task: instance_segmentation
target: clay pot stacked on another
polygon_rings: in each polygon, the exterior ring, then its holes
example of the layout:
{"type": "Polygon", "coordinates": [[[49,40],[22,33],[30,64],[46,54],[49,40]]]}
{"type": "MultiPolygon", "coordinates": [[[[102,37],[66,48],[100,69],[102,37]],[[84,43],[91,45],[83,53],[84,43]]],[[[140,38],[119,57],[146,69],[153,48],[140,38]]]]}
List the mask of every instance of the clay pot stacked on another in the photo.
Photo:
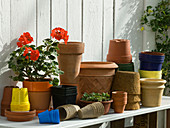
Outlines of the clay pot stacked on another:
{"type": "Polygon", "coordinates": [[[127,103],[127,92],[119,91],[114,91],[116,92],[112,92],[112,96],[113,102],[112,106],[114,106],[114,111],[117,113],[123,113],[126,105],[127,103]]]}
{"type": "Polygon", "coordinates": [[[79,82],[78,91],[79,97],[78,96],[79,101],[80,99],[85,92],[87,93],[91,93],[93,92],[97,93],[110,92],[110,91],[112,84],[113,78],[115,74],[115,69],[119,67],[114,63],[112,62],[82,62],[81,65],[79,77],[79,82]]]}
{"type": "Polygon", "coordinates": [[[132,61],[132,57],[130,49],[130,40],[122,39],[113,39],[115,40],[110,40],[109,49],[107,57],[107,61],[109,62],[113,62],[117,63],[119,67],[119,71],[134,71],[134,65],[132,61]]]}
{"type": "Polygon", "coordinates": [[[157,107],[161,105],[161,103],[164,87],[165,89],[164,83],[165,85],[166,81],[167,80],[159,79],[144,78],[140,79],[141,84],[142,98],[142,105],[148,107],[157,107]]]}
{"type": "Polygon", "coordinates": [[[5,86],[4,88],[2,101],[1,102],[1,116],[5,116],[5,109],[10,109],[10,107],[12,96],[12,89],[15,88],[19,88],[16,86],[5,86]]]}
{"type": "Polygon", "coordinates": [[[140,67],[139,74],[140,72],[140,77],[143,78],[151,78],[160,79],[162,78],[162,74],[161,67],[162,69],[162,64],[164,61],[165,55],[163,53],[155,52],[141,52],[140,54],[139,52],[140,67]]]}
{"type": "Polygon", "coordinates": [[[139,73],[135,72],[122,71],[118,71],[115,76],[112,88],[112,91],[124,91],[128,93],[127,96],[127,104],[125,109],[128,110],[135,110],[140,109],[140,100],[141,102],[140,95],[140,78],[139,73]]]}

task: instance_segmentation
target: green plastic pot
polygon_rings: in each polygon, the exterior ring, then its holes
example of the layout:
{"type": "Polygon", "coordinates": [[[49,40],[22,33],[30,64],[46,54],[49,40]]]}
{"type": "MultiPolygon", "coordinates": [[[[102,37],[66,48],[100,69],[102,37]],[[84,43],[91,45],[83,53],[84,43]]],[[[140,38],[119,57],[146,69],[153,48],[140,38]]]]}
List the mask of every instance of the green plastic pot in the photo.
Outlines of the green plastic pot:
{"type": "Polygon", "coordinates": [[[132,62],[133,63],[121,64],[116,64],[119,66],[118,70],[121,71],[130,71],[134,72],[134,63],[132,62]]]}

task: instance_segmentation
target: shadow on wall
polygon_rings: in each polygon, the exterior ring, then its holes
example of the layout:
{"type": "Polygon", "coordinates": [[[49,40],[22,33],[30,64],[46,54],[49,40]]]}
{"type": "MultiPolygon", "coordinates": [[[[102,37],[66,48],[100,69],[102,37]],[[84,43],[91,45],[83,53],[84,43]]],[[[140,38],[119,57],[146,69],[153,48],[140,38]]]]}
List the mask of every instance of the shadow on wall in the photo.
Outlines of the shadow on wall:
{"type": "Polygon", "coordinates": [[[122,11],[122,9],[126,9],[125,15],[126,15],[129,17],[124,19],[129,19],[125,21],[124,22],[123,26],[121,26],[121,32],[119,33],[118,34],[117,38],[122,38],[130,40],[131,46],[131,51],[133,59],[132,60],[135,64],[135,71],[138,71],[139,67],[139,61],[138,54],[143,48],[143,39],[142,32],[140,30],[140,19],[143,12],[143,1],[139,0],[122,0],[122,1],[119,7],[119,11],[122,11]]]}

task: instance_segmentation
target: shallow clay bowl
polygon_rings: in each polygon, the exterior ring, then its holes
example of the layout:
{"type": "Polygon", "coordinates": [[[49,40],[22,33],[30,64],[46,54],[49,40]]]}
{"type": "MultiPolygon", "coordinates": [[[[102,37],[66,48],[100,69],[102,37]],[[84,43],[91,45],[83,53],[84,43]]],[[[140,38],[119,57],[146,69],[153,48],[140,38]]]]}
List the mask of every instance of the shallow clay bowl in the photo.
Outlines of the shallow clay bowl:
{"type": "Polygon", "coordinates": [[[12,112],[8,109],[9,110],[5,110],[5,115],[7,118],[7,120],[12,121],[20,122],[29,121],[33,120],[33,119],[36,115],[36,110],[31,110],[28,112],[12,112]]]}

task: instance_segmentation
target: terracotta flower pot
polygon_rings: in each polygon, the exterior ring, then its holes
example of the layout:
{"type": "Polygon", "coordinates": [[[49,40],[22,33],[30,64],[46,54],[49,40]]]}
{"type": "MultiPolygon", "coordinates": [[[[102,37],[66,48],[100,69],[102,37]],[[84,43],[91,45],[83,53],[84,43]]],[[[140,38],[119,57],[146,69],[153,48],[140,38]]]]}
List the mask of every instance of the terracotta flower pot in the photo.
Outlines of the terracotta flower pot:
{"type": "Polygon", "coordinates": [[[120,64],[131,63],[132,61],[132,57],[130,49],[130,40],[122,39],[113,39],[115,40],[110,40],[109,49],[109,51],[107,57],[107,61],[112,62],[116,62],[114,63],[120,64]]]}
{"type": "Polygon", "coordinates": [[[2,101],[1,102],[1,116],[5,116],[5,109],[10,109],[10,105],[12,97],[12,89],[15,88],[19,88],[16,86],[5,86],[4,88],[2,101]]]}
{"type": "Polygon", "coordinates": [[[31,109],[35,109],[37,113],[36,113],[38,116],[38,113],[42,112],[48,109],[49,109],[50,101],[51,100],[50,87],[53,85],[49,84],[49,79],[48,81],[46,80],[47,81],[35,82],[29,81],[25,81],[23,82],[23,86],[24,88],[28,88],[29,100],[30,100],[31,108],[31,109]]]}
{"type": "Polygon", "coordinates": [[[128,99],[129,97],[130,94],[130,98],[133,99],[137,98],[139,100],[137,101],[133,101],[129,102],[129,99],[128,101],[125,109],[132,110],[137,110],[135,109],[140,108],[139,101],[140,103],[140,97],[139,97],[135,95],[140,95],[141,91],[140,93],[140,76],[138,72],[134,72],[122,71],[118,71],[115,76],[114,83],[113,81],[112,91],[124,91],[128,93],[128,99]],[[136,102],[137,102],[139,103],[137,104],[136,102]]]}
{"type": "Polygon", "coordinates": [[[127,103],[127,92],[119,91],[114,91],[116,92],[112,92],[113,105],[111,106],[114,106],[114,111],[117,113],[123,113],[126,105],[127,103]]]}
{"type": "Polygon", "coordinates": [[[110,92],[111,87],[114,75],[115,75],[115,69],[119,67],[114,63],[112,62],[82,62],[81,65],[79,77],[79,81],[78,92],[79,96],[78,99],[80,99],[85,92],[90,93],[94,92],[97,93],[110,92]]]}
{"type": "Polygon", "coordinates": [[[6,110],[5,111],[5,115],[7,118],[7,120],[11,121],[20,122],[29,121],[33,120],[33,119],[36,115],[36,110],[31,110],[28,112],[12,112],[8,109],[6,110]]]}
{"type": "MultiPolygon", "coordinates": [[[[111,104],[113,101],[114,100],[109,100],[111,101],[104,101],[100,102],[103,104],[105,110],[104,114],[107,114],[109,112],[111,104]]],[[[89,104],[94,103],[96,102],[94,101],[86,101],[80,100],[81,106],[83,106],[83,107],[89,104]]]]}
{"type": "Polygon", "coordinates": [[[60,75],[60,84],[63,85],[67,85],[72,84],[77,85],[77,79],[78,73],[79,75],[81,61],[82,55],[84,52],[84,43],[80,42],[68,42],[67,45],[63,43],[59,43],[58,46],[59,50],[57,50],[58,55],[59,53],[58,59],[59,67],[63,72],[64,70],[64,74],[62,75],[60,75]]]}
{"type": "Polygon", "coordinates": [[[152,107],[156,107],[161,105],[162,96],[164,88],[165,88],[164,84],[166,83],[166,80],[160,79],[155,79],[143,78],[139,81],[141,82],[142,94],[142,104],[143,106],[152,107]]]}

